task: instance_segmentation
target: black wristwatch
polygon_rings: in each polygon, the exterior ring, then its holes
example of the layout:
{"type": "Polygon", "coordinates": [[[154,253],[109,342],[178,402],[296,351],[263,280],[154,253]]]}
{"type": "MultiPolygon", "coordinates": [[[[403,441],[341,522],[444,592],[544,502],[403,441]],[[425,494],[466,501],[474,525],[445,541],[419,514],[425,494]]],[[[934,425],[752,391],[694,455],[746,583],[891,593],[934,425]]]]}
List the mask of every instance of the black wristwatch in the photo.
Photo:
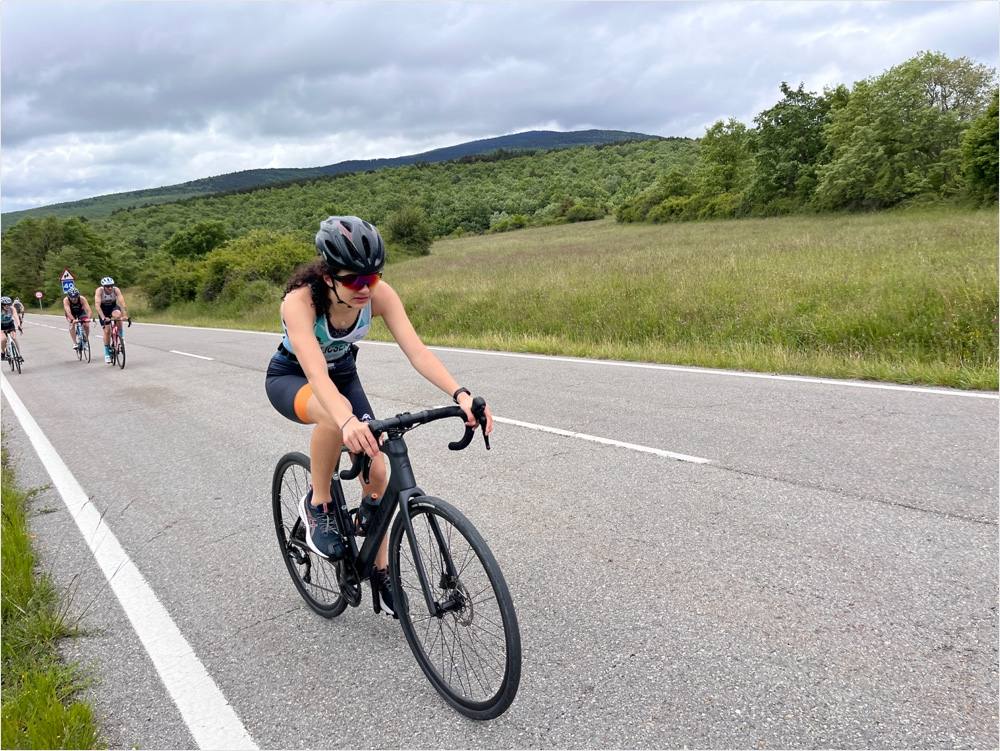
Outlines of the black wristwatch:
{"type": "Polygon", "coordinates": [[[455,391],[452,396],[454,402],[458,405],[458,400],[457,398],[459,394],[464,393],[472,396],[471,392],[465,387],[461,387],[455,391]]]}

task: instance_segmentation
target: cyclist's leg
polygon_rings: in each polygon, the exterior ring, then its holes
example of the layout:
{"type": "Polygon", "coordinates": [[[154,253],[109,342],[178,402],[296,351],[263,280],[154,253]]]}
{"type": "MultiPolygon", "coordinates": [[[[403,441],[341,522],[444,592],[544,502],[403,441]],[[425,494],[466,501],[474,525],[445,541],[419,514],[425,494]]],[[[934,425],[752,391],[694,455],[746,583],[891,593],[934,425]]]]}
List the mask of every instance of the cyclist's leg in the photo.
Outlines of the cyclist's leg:
{"type": "Polygon", "coordinates": [[[300,404],[305,401],[305,420],[299,415],[301,421],[315,425],[310,442],[311,473],[313,481],[313,504],[317,505],[331,501],[331,483],[334,470],[339,460],[343,444],[342,434],[339,426],[323,407],[307,383],[296,397],[296,413],[301,411],[300,404]]]}
{"type": "Polygon", "coordinates": [[[89,342],[89,337],[91,321],[89,317],[85,316],[80,318],[83,328],[83,335],[86,342],[89,342]]]}
{"type": "Polygon", "coordinates": [[[111,314],[113,321],[117,322],[118,331],[117,331],[119,338],[124,338],[124,329],[122,325],[122,312],[120,308],[117,307],[113,309],[111,314]]]}
{"type": "Polygon", "coordinates": [[[68,329],[70,338],[75,350],[75,348],[77,343],[76,338],[76,330],[75,321],[71,320],[69,323],[69,327],[68,329]]]}
{"type": "MultiPolygon", "coordinates": [[[[374,419],[374,411],[364,391],[355,367],[349,365],[341,374],[334,373],[334,381],[340,391],[351,404],[353,414],[360,420],[365,421],[374,419]]],[[[369,482],[365,484],[363,474],[358,479],[362,489],[362,498],[374,495],[376,499],[381,499],[387,485],[387,472],[384,458],[380,455],[371,465],[369,482]]],[[[375,561],[376,568],[385,569],[388,564],[388,534],[382,540],[375,561]]]]}

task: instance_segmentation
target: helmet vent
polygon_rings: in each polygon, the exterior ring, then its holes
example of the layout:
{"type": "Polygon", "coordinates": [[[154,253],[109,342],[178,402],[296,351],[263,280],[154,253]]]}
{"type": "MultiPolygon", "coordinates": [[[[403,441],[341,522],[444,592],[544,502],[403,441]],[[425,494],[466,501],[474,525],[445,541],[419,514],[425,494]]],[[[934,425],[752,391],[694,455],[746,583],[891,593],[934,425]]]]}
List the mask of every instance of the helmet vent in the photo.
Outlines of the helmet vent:
{"type": "Polygon", "coordinates": [[[353,242],[349,239],[345,237],[344,239],[346,247],[352,256],[359,261],[364,262],[365,258],[359,252],[353,242]]]}
{"type": "Polygon", "coordinates": [[[348,232],[352,232],[353,234],[353,229],[350,223],[344,220],[341,220],[340,223],[342,226],[346,228],[348,232]]]}
{"type": "Polygon", "coordinates": [[[366,253],[369,253],[371,249],[371,244],[367,236],[362,236],[362,244],[364,248],[366,253]]]}
{"type": "Polygon", "coordinates": [[[324,239],[324,243],[328,251],[332,253],[336,253],[337,249],[335,245],[328,239],[324,239]]]}

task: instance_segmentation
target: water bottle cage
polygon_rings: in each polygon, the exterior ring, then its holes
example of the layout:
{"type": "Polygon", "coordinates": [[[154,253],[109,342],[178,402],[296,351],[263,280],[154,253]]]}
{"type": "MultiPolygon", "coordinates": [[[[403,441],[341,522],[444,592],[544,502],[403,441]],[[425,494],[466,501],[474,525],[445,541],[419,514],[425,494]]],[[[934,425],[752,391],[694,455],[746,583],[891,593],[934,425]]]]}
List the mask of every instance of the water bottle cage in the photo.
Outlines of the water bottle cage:
{"type": "Polygon", "coordinates": [[[362,501],[360,506],[354,510],[356,533],[359,537],[367,535],[372,520],[379,506],[379,501],[372,496],[367,496],[362,501]]]}

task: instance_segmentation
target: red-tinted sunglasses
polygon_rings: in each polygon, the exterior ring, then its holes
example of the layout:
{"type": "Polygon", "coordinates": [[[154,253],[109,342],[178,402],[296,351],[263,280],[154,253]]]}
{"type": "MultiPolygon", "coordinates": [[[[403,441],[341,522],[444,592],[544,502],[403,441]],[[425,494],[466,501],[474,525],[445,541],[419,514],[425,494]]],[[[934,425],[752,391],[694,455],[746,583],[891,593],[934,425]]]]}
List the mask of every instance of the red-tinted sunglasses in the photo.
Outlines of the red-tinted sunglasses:
{"type": "Polygon", "coordinates": [[[382,277],[382,273],[375,273],[373,274],[350,274],[342,276],[331,276],[335,281],[339,282],[352,291],[358,291],[367,286],[370,289],[375,287],[382,277]]]}

